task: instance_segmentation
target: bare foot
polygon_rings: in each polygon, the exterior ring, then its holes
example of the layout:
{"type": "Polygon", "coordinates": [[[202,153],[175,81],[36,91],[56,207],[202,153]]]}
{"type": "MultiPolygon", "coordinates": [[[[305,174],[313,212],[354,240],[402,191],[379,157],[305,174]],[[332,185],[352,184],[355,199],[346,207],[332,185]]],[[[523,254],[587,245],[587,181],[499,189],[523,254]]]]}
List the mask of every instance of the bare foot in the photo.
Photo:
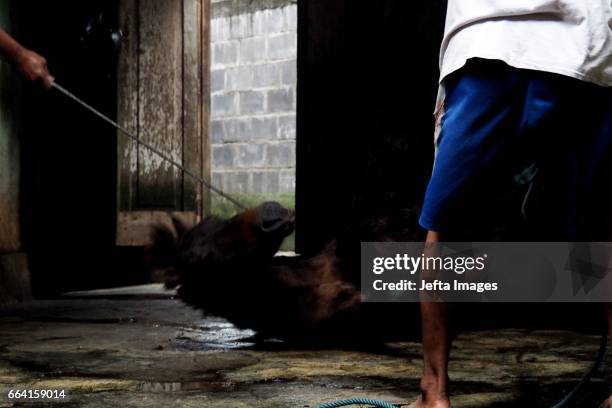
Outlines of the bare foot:
{"type": "Polygon", "coordinates": [[[450,401],[448,394],[448,376],[440,377],[424,375],[421,379],[421,396],[411,404],[401,406],[401,408],[451,408],[450,401]]]}
{"type": "Polygon", "coordinates": [[[612,408],[612,394],[611,396],[601,403],[600,408],[612,408]]]}
{"type": "MultiPolygon", "coordinates": [[[[450,401],[447,399],[441,399],[436,401],[428,402],[424,401],[423,397],[419,397],[416,401],[408,405],[404,405],[400,408],[451,408],[450,401]]],[[[609,407],[604,407],[607,408],[609,407]]]]}
{"type": "MultiPolygon", "coordinates": [[[[451,408],[450,400],[448,396],[448,390],[447,386],[448,382],[448,377],[444,377],[437,379],[434,377],[425,377],[421,379],[420,389],[421,387],[421,396],[416,401],[410,404],[402,406],[401,408],[451,408]]],[[[612,408],[612,407],[605,407],[608,408],[612,408]]]]}

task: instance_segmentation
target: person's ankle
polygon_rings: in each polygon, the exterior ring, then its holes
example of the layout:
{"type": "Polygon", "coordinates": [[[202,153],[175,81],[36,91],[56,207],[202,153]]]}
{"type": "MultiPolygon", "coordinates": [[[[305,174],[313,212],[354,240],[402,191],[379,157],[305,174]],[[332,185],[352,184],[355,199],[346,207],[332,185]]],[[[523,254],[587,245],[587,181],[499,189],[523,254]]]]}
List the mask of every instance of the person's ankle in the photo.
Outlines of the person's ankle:
{"type": "Polygon", "coordinates": [[[426,402],[445,401],[449,399],[448,392],[448,378],[446,377],[424,376],[421,380],[420,385],[421,393],[423,401],[426,402]]]}

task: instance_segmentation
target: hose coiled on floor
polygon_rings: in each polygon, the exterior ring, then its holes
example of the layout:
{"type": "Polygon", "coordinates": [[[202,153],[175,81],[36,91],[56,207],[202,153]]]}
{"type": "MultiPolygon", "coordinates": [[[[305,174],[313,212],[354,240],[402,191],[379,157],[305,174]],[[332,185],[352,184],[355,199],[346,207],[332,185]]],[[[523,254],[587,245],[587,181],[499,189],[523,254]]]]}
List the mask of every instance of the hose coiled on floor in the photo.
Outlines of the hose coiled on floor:
{"type": "Polygon", "coordinates": [[[372,407],[379,408],[396,408],[400,406],[396,404],[392,404],[388,402],[377,400],[370,399],[366,398],[351,398],[353,399],[340,400],[322,404],[316,408],[335,408],[348,406],[353,405],[368,405],[372,407]]]}

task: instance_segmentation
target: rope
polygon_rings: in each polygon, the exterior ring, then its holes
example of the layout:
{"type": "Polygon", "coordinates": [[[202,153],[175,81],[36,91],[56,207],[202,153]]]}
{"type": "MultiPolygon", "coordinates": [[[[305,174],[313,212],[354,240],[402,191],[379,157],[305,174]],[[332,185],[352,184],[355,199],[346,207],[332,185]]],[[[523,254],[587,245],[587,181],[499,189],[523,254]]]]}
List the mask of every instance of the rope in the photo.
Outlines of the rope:
{"type": "Polygon", "coordinates": [[[532,165],[523,170],[522,174],[515,175],[515,181],[519,184],[524,185],[528,184],[528,188],[526,193],[523,199],[521,207],[521,212],[524,219],[527,219],[527,207],[533,188],[534,184],[534,180],[538,173],[539,169],[534,163],[532,165]]]}
{"type": "Polygon", "coordinates": [[[236,199],[214,186],[202,177],[192,172],[166,154],[150,144],[141,140],[138,136],[134,134],[111,119],[55,82],[53,82],[52,87],[78,104],[85,108],[104,121],[111,125],[123,134],[151,151],[161,158],[197,181],[203,186],[223,197],[240,209],[246,209],[246,207],[236,199]]]}

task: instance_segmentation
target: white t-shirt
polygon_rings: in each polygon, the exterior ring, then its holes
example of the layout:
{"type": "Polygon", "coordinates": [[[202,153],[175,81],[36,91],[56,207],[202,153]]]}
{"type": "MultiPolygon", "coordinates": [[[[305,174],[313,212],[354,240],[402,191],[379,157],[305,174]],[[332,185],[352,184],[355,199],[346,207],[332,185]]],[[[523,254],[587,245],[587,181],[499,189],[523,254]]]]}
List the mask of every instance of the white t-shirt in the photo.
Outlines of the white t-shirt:
{"type": "MultiPolygon", "coordinates": [[[[501,60],[514,67],[557,73],[608,87],[612,87],[612,0],[448,0],[448,6],[445,32],[440,55],[441,83],[446,76],[464,66],[467,60],[474,57],[501,60]]],[[[442,86],[437,107],[441,107],[444,91],[442,86]]]]}

